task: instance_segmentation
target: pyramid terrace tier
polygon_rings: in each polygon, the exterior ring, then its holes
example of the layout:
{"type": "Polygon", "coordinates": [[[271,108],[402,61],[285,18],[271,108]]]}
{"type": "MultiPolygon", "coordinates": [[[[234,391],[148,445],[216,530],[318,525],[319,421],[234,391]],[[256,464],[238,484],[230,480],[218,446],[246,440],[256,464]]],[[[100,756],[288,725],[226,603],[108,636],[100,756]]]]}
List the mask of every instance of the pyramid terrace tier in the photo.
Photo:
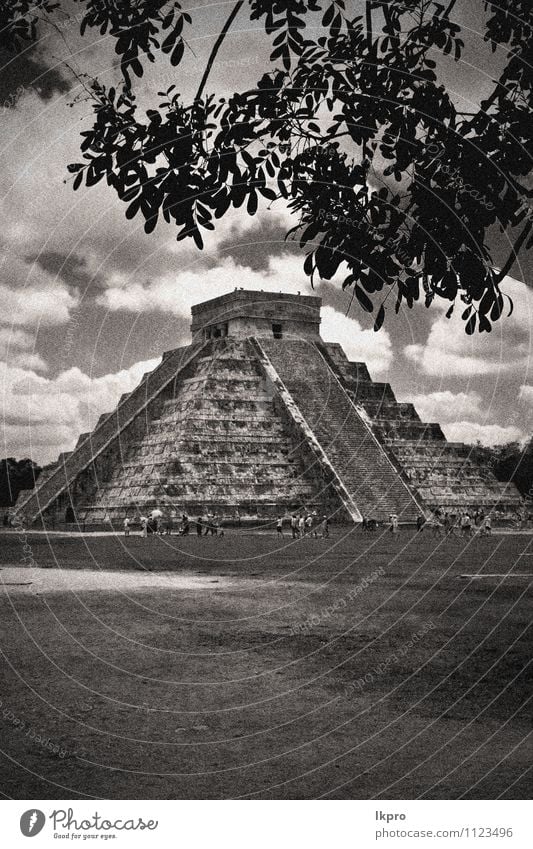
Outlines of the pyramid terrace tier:
{"type": "Polygon", "coordinates": [[[151,507],[158,506],[175,515],[210,509],[230,518],[237,509],[245,515],[268,515],[295,509],[337,510],[335,495],[321,477],[321,470],[313,463],[306,465],[276,403],[275,394],[244,341],[225,339],[212,344],[210,356],[199,356],[193,370],[175,384],[172,396],[165,399],[158,414],[138,439],[125,446],[120,463],[106,482],[101,485],[93,504],[84,505],[81,511],[84,521],[100,521],[103,517],[118,518],[126,512],[144,512],[151,507]]]}
{"type": "Polygon", "coordinates": [[[503,484],[497,481],[492,470],[479,464],[471,455],[471,448],[465,444],[447,442],[439,424],[423,422],[412,404],[397,401],[389,384],[373,383],[364,364],[349,362],[339,345],[328,343],[320,347],[354,403],[366,414],[376,436],[394,457],[410,487],[427,509],[471,510],[480,508],[514,514],[521,508],[522,499],[514,484],[503,484]]]}
{"type": "Polygon", "coordinates": [[[25,526],[79,520],[89,524],[139,515],[156,506],[173,515],[200,514],[212,509],[225,517],[267,517],[312,509],[344,521],[360,522],[364,517],[387,521],[392,512],[407,522],[438,507],[452,510],[483,508],[515,513],[522,503],[515,486],[498,483],[491,470],[473,461],[467,446],[447,442],[439,424],[423,422],[411,402],[398,402],[390,383],[373,380],[365,363],[349,361],[340,345],[319,338],[320,299],[237,290],[193,309],[194,344],[165,353],[159,366],[144,377],[137,388],[121,397],[115,411],[101,415],[92,433],[82,434],[73,450],[63,452],[55,466],[39,479],[35,488],[20,494],[15,511],[25,526]]]}

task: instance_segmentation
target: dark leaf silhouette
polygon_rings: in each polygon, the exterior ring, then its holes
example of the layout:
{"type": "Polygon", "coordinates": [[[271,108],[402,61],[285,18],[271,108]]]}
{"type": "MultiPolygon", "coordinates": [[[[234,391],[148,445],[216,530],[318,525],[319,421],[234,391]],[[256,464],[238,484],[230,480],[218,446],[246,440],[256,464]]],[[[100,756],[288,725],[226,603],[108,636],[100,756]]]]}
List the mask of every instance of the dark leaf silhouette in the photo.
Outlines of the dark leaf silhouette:
{"type": "MultiPolygon", "coordinates": [[[[93,28],[113,40],[123,81],[108,88],[95,80],[91,87],[94,104],[94,125],[82,133],[82,159],[72,166],[75,188],[104,180],[126,205],[128,218],[142,211],[148,233],[162,217],[180,239],[191,239],[202,249],[202,230],[211,230],[232,206],[251,216],[280,197],[296,220],[291,233],[305,251],[304,272],[353,288],[355,300],[368,312],[385,301],[382,292],[394,288],[394,310],[445,299],[448,317],[459,303],[467,333],[485,332],[506,313],[501,285],[521,252],[533,244],[532,194],[528,184],[532,155],[530,124],[533,93],[531,0],[484,2],[485,20],[478,23],[488,45],[506,58],[492,89],[475,113],[462,111],[439,75],[444,55],[448,64],[468,59],[460,28],[453,18],[454,5],[422,0],[374,0],[365,4],[363,17],[341,0],[240,0],[229,5],[228,17],[212,49],[192,103],[180,95],[180,76],[188,32],[194,32],[194,16],[169,0],[73,0],[83,11],[80,32],[93,28]],[[221,98],[210,92],[218,52],[236,18],[246,26],[246,16],[262,25],[270,47],[271,67],[250,87],[221,98]],[[158,53],[176,68],[175,85],[160,94],[166,99],[142,115],[135,99],[135,82],[158,53]],[[490,251],[490,235],[495,226],[511,238],[508,259],[497,268],[490,251]]],[[[0,45],[14,52],[37,37],[37,21],[31,0],[17,0],[0,6],[0,45]]],[[[386,311],[379,308],[374,327],[382,327],[386,311]]],[[[52,17],[59,3],[40,3],[52,17]]]]}

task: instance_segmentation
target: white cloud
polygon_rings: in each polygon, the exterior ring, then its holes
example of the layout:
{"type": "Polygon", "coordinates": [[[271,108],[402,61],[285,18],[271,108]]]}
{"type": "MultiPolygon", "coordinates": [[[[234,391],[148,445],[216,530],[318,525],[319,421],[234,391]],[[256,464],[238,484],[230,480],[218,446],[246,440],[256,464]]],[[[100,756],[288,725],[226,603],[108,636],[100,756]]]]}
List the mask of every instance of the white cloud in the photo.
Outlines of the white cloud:
{"type": "Polygon", "coordinates": [[[524,384],[520,387],[519,394],[519,399],[524,401],[529,404],[533,404],[533,386],[524,384]]]}
{"type": "Polygon", "coordinates": [[[513,314],[495,323],[491,333],[476,333],[472,336],[467,336],[464,329],[464,322],[460,319],[461,310],[456,310],[451,319],[446,319],[444,313],[439,310],[425,343],[408,345],[404,350],[405,356],[421,367],[424,373],[434,376],[460,375],[466,377],[527,369],[532,350],[533,304],[533,290],[520,282],[508,277],[502,283],[501,289],[512,298],[514,305],[513,314]]]}
{"type": "Polygon", "coordinates": [[[77,304],[77,298],[66,289],[58,285],[45,289],[32,288],[14,289],[4,285],[0,285],[0,296],[3,312],[2,321],[5,325],[18,326],[31,326],[39,322],[46,325],[57,325],[67,323],[71,312],[77,304]]]}
{"type": "Polygon", "coordinates": [[[503,444],[513,441],[522,441],[527,437],[520,429],[514,426],[503,427],[496,424],[481,424],[469,421],[456,421],[443,425],[443,430],[446,437],[450,442],[462,442],[474,444],[479,440],[481,444],[489,446],[503,444]]]}
{"type": "Polygon", "coordinates": [[[378,334],[372,330],[364,330],[356,319],[347,316],[328,306],[322,309],[321,335],[325,341],[340,343],[344,351],[351,361],[365,361],[371,372],[385,372],[389,367],[392,360],[392,346],[390,337],[387,331],[382,328],[378,334]]]}
{"type": "Polygon", "coordinates": [[[483,415],[481,396],[475,392],[462,392],[454,393],[447,390],[401,398],[402,400],[413,403],[423,421],[430,422],[451,422],[468,418],[478,418],[483,415]]]}
{"type": "Polygon", "coordinates": [[[37,461],[45,463],[55,459],[61,451],[72,449],[81,433],[91,430],[102,413],[112,411],[122,393],[128,392],[137,386],[144,372],[154,370],[160,359],[136,363],[127,369],[97,377],[91,377],[77,368],[72,368],[51,379],[30,370],[4,364],[0,366],[0,385],[2,392],[4,451],[4,456],[32,456],[37,461]]]}
{"type": "MultiPolygon", "coordinates": [[[[143,283],[115,275],[108,280],[108,287],[99,297],[99,303],[112,311],[125,310],[132,312],[157,312],[170,313],[189,318],[191,307],[195,304],[224,294],[242,284],[246,289],[310,294],[309,284],[302,272],[301,257],[276,256],[271,258],[268,270],[257,271],[237,265],[232,258],[223,259],[215,268],[207,270],[185,270],[176,275],[166,275],[154,280],[143,283]]],[[[392,359],[392,346],[390,337],[387,331],[364,330],[358,321],[328,306],[322,309],[321,334],[326,341],[340,342],[350,359],[367,362],[371,371],[383,372],[390,366],[392,359]]]]}
{"type": "Polygon", "coordinates": [[[108,287],[99,297],[99,303],[112,311],[125,310],[132,312],[158,312],[171,313],[189,318],[191,307],[195,304],[225,294],[241,284],[247,289],[308,293],[309,285],[302,273],[301,258],[280,256],[271,258],[270,267],[265,271],[257,271],[237,265],[232,258],[223,259],[215,268],[183,270],[177,274],[167,275],[143,283],[118,275],[113,275],[108,282],[108,287]]]}
{"type": "Polygon", "coordinates": [[[46,371],[48,367],[46,363],[39,354],[35,352],[34,347],[35,341],[33,336],[25,330],[17,328],[0,327],[0,359],[7,362],[11,366],[30,369],[36,371],[46,371]]]}

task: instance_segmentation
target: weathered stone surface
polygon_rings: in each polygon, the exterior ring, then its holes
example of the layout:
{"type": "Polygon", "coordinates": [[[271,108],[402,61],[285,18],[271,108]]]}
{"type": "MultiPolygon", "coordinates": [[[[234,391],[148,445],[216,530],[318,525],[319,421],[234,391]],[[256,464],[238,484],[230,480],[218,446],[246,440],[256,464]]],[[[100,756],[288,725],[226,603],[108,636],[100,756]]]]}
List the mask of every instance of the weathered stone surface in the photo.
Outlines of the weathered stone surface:
{"type": "Polygon", "coordinates": [[[160,416],[153,418],[139,441],[130,443],[109,481],[100,490],[93,504],[82,510],[85,521],[101,519],[106,515],[114,519],[136,510],[143,512],[155,506],[164,506],[177,514],[184,510],[191,514],[201,513],[210,508],[231,517],[238,511],[253,515],[267,515],[307,506],[320,506],[319,488],[313,475],[305,472],[288,430],[274,407],[274,389],[267,382],[244,341],[227,338],[211,343],[207,352],[196,359],[192,370],[175,386],[173,396],[165,400],[160,416]]]}
{"type": "Polygon", "coordinates": [[[359,521],[363,516],[385,519],[392,513],[397,513],[405,519],[414,519],[423,509],[393,464],[384,445],[379,442],[371,428],[360,414],[337,376],[329,367],[317,346],[311,341],[293,341],[260,339],[260,344],[306,421],[310,431],[315,435],[342,485],[359,512],[359,521]]]}
{"type": "Polygon", "coordinates": [[[482,469],[470,458],[467,446],[447,443],[438,423],[423,423],[411,403],[398,403],[389,383],[373,382],[365,364],[348,360],[339,344],[324,343],[319,336],[320,298],[238,290],[193,308],[193,345],[164,353],[160,366],[145,376],[135,391],[122,396],[114,413],[102,415],[92,433],[81,435],[73,452],[63,452],[55,466],[39,479],[35,490],[22,493],[15,509],[24,523],[74,520],[88,524],[140,515],[157,506],[178,516],[184,511],[192,515],[212,510],[227,518],[264,517],[310,508],[356,522],[364,516],[385,519],[393,511],[406,520],[437,506],[456,509],[476,507],[514,509],[521,503],[517,490],[498,483],[489,469],[482,469]]]}
{"type": "Polygon", "coordinates": [[[361,407],[367,414],[377,437],[394,455],[412,490],[428,509],[456,510],[481,508],[488,510],[498,507],[505,511],[514,511],[520,507],[521,497],[515,486],[498,482],[490,469],[483,468],[471,458],[469,446],[458,443],[448,443],[438,423],[423,423],[413,405],[397,401],[389,384],[373,383],[361,364],[349,362],[340,346],[335,344],[321,345],[355,404],[361,407]]]}

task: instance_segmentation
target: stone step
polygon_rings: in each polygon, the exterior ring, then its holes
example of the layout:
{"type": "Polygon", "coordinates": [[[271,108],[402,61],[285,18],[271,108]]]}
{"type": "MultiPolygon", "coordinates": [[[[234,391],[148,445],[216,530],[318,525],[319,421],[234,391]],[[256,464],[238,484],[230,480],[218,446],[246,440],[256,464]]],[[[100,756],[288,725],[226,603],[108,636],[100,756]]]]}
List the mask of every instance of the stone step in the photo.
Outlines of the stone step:
{"type": "Polygon", "coordinates": [[[363,515],[380,518],[393,512],[413,517],[420,512],[420,508],[382,446],[377,441],[317,347],[306,342],[292,341],[277,342],[273,340],[257,340],[331,463],[338,476],[363,515]]]}
{"type": "Polygon", "coordinates": [[[28,525],[34,522],[43,511],[64,493],[68,493],[69,487],[76,479],[78,475],[93,463],[96,457],[118,440],[123,429],[145,410],[153,399],[157,397],[165,387],[171,383],[179,373],[187,368],[204,345],[194,345],[175,350],[162,360],[161,364],[152,372],[146,374],[137,388],[126,396],[122,403],[109,415],[100,418],[90,437],[78,446],[73,452],[63,455],[64,459],[51,476],[33,489],[27,497],[17,503],[15,512],[23,517],[28,525]]]}

